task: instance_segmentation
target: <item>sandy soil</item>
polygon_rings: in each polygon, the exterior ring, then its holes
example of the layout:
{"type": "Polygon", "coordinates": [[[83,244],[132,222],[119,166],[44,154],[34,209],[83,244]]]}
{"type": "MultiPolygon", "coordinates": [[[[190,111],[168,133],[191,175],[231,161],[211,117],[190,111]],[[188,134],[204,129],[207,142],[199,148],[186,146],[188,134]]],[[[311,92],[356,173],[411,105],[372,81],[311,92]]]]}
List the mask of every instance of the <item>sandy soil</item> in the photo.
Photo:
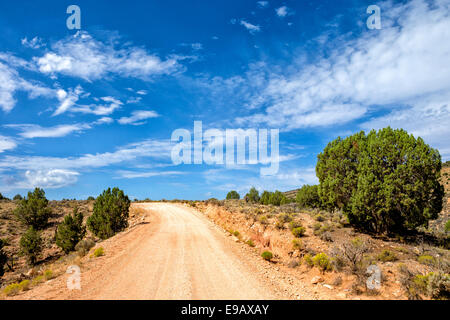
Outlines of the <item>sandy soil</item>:
{"type": "Polygon", "coordinates": [[[195,210],[179,205],[163,203],[140,203],[132,206],[141,206],[144,210],[143,222],[99,244],[105,249],[105,256],[94,258],[85,257],[81,270],[81,290],[68,290],[66,284],[68,275],[63,275],[14,298],[19,299],[287,299],[300,298],[300,293],[291,291],[292,279],[287,279],[285,275],[278,277],[276,267],[258,257],[244,252],[247,248],[235,242],[219,228],[195,210]]]}

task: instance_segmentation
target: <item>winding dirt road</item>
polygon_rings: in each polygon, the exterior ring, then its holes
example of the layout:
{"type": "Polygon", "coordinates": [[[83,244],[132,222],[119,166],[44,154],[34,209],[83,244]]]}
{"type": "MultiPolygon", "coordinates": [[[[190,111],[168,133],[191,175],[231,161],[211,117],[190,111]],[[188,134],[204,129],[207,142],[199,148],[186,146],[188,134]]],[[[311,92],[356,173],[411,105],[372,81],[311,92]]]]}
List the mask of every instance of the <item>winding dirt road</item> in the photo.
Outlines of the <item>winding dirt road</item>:
{"type": "Polygon", "coordinates": [[[102,243],[106,253],[104,257],[92,259],[82,269],[81,279],[82,289],[69,291],[65,286],[66,276],[62,276],[43,286],[29,293],[30,297],[22,296],[22,299],[34,298],[41,299],[280,299],[284,298],[254,272],[254,268],[246,261],[239,259],[235,253],[236,244],[213,224],[197,211],[178,205],[164,203],[132,204],[145,210],[144,219],[147,221],[102,243]]]}

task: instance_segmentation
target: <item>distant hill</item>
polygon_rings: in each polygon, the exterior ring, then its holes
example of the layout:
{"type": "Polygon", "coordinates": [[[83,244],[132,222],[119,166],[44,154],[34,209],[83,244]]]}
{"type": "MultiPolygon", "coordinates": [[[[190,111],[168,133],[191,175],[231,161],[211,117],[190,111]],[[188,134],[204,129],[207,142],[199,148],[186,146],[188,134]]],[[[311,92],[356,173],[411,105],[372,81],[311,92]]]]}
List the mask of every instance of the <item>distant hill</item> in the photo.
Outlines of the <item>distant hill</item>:
{"type": "Polygon", "coordinates": [[[286,197],[290,199],[295,199],[296,197],[297,191],[300,189],[296,189],[294,190],[283,192],[286,197]]]}

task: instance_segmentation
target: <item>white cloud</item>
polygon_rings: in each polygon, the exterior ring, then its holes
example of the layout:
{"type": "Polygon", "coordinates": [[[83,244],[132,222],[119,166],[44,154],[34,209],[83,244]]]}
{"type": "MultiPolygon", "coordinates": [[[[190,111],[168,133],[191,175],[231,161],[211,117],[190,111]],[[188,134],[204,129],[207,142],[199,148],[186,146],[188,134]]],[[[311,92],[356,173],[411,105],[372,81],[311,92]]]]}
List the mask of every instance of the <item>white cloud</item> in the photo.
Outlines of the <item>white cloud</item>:
{"type": "Polygon", "coordinates": [[[12,139],[8,137],[2,136],[0,134],[0,153],[1,153],[7,150],[15,149],[17,145],[15,141],[12,139]]]}
{"type": "Polygon", "coordinates": [[[66,91],[62,89],[58,89],[57,92],[57,97],[60,102],[60,104],[57,108],[55,112],[52,114],[55,116],[63,113],[69,110],[78,101],[79,97],[80,94],[83,93],[81,86],[77,86],[74,90],[70,89],[69,88],[69,92],[66,91]]]}
{"type": "Polygon", "coordinates": [[[140,172],[124,170],[125,171],[119,171],[118,174],[121,175],[117,178],[135,179],[136,178],[148,178],[156,176],[178,175],[186,174],[186,172],[174,171],[145,172],[140,172]]]}
{"type": "Polygon", "coordinates": [[[45,44],[42,39],[36,36],[30,40],[26,39],[28,38],[26,37],[21,40],[22,45],[23,45],[26,47],[34,49],[38,49],[44,46],[45,46],[45,44]]]}
{"type": "Polygon", "coordinates": [[[278,17],[282,18],[287,16],[288,15],[292,15],[293,13],[287,6],[283,6],[276,9],[275,10],[278,17]]]}
{"type": "Polygon", "coordinates": [[[112,44],[114,40],[109,43],[104,43],[95,39],[84,31],[59,41],[52,45],[52,50],[48,52],[42,57],[35,57],[34,60],[41,72],[48,74],[61,74],[80,78],[91,81],[104,78],[110,75],[148,79],[156,75],[160,75],[173,74],[181,69],[176,57],[173,57],[163,60],[155,54],[151,54],[143,48],[130,46],[117,48],[112,44]]]}
{"type": "Polygon", "coordinates": [[[240,23],[243,26],[252,34],[253,34],[260,31],[260,26],[256,25],[254,25],[244,20],[241,20],[240,23]]]}
{"type": "MultiPolygon", "coordinates": [[[[14,108],[16,103],[15,95],[17,91],[23,91],[27,92],[30,98],[36,98],[40,96],[49,97],[55,97],[55,90],[47,88],[37,83],[32,83],[23,79],[16,70],[5,64],[0,62],[0,107],[3,111],[8,112],[14,108]]],[[[2,57],[6,59],[13,64],[21,64],[10,57],[10,55],[1,54],[0,60],[4,60],[2,57]]]]}
{"type": "Polygon", "coordinates": [[[110,124],[114,122],[114,119],[113,119],[109,117],[101,117],[101,118],[94,122],[94,124],[110,124]]]}
{"type": "Polygon", "coordinates": [[[383,126],[390,124],[407,128],[423,136],[427,142],[444,147],[448,146],[450,131],[448,124],[450,99],[450,65],[448,61],[450,54],[450,8],[447,1],[435,1],[432,6],[421,0],[414,0],[406,4],[396,4],[390,7],[389,3],[383,3],[383,29],[375,31],[365,30],[360,37],[355,39],[340,37],[333,42],[323,43],[324,49],[330,53],[307,64],[303,61],[297,64],[293,62],[289,69],[277,72],[276,67],[260,64],[251,73],[252,87],[248,88],[250,107],[264,111],[238,119],[238,123],[249,123],[255,125],[264,123],[270,126],[292,130],[301,128],[329,126],[346,123],[368,115],[371,111],[379,111],[389,114],[382,117],[376,117],[362,127],[383,126]],[[253,88],[259,89],[254,93],[253,88]]]}
{"type": "Polygon", "coordinates": [[[118,120],[119,124],[124,124],[141,125],[145,123],[145,121],[141,121],[151,118],[154,118],[159,117],[158,113],[154,112],[156,111],[136,110],[138,111],[133,111],[130,117],[123,117],[118,120]]]}
{"type": "Polygon", "coordinates": [[[109,97],[105,97],[99,98],[107,104],[100,104],[80,105],[76,105],[71,108],[71,112],[78,112],[88,114],[93,114],[101,116],[105,116],[111,114],[116,110],[120,108],[123,104],[121,101],[113,97],[107,96],[109,97]]]}
{"type": "Polygon", "coordinates": [[[66,169],[70,170],[94,168],[104,167],[115,164],[127,161],[132,161],[138,158],[145,157],[143,158],[163,159],[170,160],[170,154],[173,146],[170,140],[143,140],[143,141],[127,145],[118,149],[113,152],[109,152],[93,154],[86,154],[79,157],[71,157],[67,158],[38,156],[6,156],[0,159],[0,171],[7,169],[20,170],[30,170],[31,167],[37,170],[66,169]]]}
{"type": "Polygon", "coordinates": [[[9,125],[5,125],[5,127],[14,128],[22,131],[19,135],[25,138],[31,139],[36,138],[48,138],[63,137],[68,135],[74,132],[79,132],[86,129],[90,129],[90,126],[86,124],[59,125],[51,127],[42,127],[38,125],[30,124],[11,124],[9,125]]]}
{"type": "Polygon", "coordinates": [[[26,186],[21,186],[21,188],[33,188],[37,187],[44,188],[59,188],[76,183],[79,173],[74,171],[57,169],[51,170],[36,170],[38,171],[27,170],[25,173],[26,182],[26,186]]]}
{"type": "Polygon", "coordinates": [[[258,6],[262,8],[264,8],[268,6],[269,4],[269,2],[267,1],[257,1],[258,6]]]}

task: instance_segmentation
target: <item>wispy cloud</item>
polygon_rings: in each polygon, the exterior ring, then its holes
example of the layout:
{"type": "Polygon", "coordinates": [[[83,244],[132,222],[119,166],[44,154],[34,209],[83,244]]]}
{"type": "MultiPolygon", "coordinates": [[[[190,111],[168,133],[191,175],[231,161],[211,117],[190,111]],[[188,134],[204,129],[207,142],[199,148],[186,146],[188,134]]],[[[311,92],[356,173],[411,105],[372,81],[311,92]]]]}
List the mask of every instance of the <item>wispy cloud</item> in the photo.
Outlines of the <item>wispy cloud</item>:
{"type": "Polygon", "coordinates": [[[187,172],[179,171],[166,171],[140,172],[124,170],[123,170],[116,172],[120,175],[117,178],[133,179],[138,178],[148,178],[157,176],[180,175],[187,174],[187,172]]]}
{"type": "Polygon", "coordinates": [[[125,124],[140,125],[144,124],[146,119],[159,117],[158,113],[154,111],[142,110],[136,110],[138,111],[133,111],[130,117],[122,117],[117,121],[121,124],[125,124]]]}
{"type": "Polygon", "coordinates": [[[17,143],[11,138],[3,136],[0,135],[0,153],[1,153],[7,150],[11,150],[16,148],[17,147],[17,143]]]}
{"type": "Polygon", "coordinates": [[[255,25],[248,22],[244,20],[241,20],[240,23],[243,26],[252,34],[253,34],[260,31],[261,29],[259,25],[255,25]]]}
{"type": "Polygon", "coordinates": [[[48,138],[63,137],[68,135],[74,132],[79,132],[86,129],[90,129],[91,126],[87,124],[81,124],[59,125],[51,127],[42,127],[38,125],[32,124],[10,124],[4,126],[7,127],[17,129],[22,131],[19,135],[25,138],[31,139],[36,138],[48,138]]]}
{"type": "Polygon", "coordinates": [[[46,45],[41,38],[40,38],[36,36],[30,40],[26,37],[21,40],[22,45],[23,45],[26,47],[34,49],[38,49],[45,46],[46,45]]]}
{"type": "Polygon", "coordinates": [[[286,6],[283,6],[276,9],[275,10],[276,13],[278,17],[283,18],[289,15],[293,15],[294,13],[291,9],[286,6]]]}
{"type": "Polygon", "coordinates": [[[60,74],[74,77],[78,77],[88,81],[92,81],[113,75],[146,79],[150,79],[153,76],[171,74],[181,70],[182,66],[178,62],[178,58],[174,57],[170,57],[164,60],[157,55],[149,52],[141,47],[128,46],[124,46],[117,48],[111,43],[115,42],[105,43],[94,38],[88,33],[84,31],[80,31],[74,35],[58,41],[51,46],[52,49],[43,56],[34,58],[35,62],[42,73],[54,75],[60,74]]]}

